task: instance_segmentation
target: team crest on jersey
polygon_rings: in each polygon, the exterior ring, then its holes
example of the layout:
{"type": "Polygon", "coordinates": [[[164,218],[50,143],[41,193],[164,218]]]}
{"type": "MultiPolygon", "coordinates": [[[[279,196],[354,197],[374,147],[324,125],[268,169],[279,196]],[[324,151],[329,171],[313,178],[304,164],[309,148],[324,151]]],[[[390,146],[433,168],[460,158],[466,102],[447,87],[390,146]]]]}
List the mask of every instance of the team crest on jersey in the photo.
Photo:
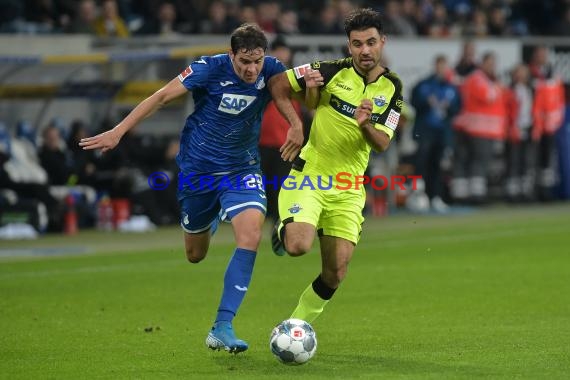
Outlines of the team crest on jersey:
{"type": "Polygon", "coordinates": [[[381,95],[373,98],[375,106],[381,107],[386,104],[386,100],[385,96],[381,95]]]}
{"type": "Polygon", "coordinates": [[[257,81],[255,85],[256,89],[260,90],[264,88],[265,87],[265,83],[264,78],[263,76],[259,76],[257,81]]]}
{"type": "Polygon", "coordinates": [[[240,113],[255,101],[256,97],[254,96],[231,94],[224,93],[221,100],[219,105],[218,110],[223,112],[236,115],[240,113]]]}
{"type": "Polygon", "coordinates": [[[307,70],[311,68],[311,66],[310,64],[306,64],[304,65],[298,66],[294,68],[294,72],[297,79],[303,78],[307,71],[307,70]]]}
{"type": "Polygon", "coordinates": [[[296,214],[302,210],[302,206],[296,203],[295,203],[288,209],[291,214],[296,214]]]}
{"type": "Polygon", "coordinates": [[[193,72],[192,68],[189,66],[181,73],[180,73],[179,77],[181,81],[185,80],[188,76],[190,76],[193,72]]]}

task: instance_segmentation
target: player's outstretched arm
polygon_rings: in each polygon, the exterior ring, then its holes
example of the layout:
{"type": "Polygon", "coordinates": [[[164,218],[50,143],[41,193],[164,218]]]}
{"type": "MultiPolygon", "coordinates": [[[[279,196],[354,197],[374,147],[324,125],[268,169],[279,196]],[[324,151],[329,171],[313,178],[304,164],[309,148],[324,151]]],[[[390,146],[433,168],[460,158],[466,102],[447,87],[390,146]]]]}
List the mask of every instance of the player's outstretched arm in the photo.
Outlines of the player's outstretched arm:
{"type": "Polygon", "coordinates": [[[269,80],[268,85],[271,94],[277,108],[290,125],[286,140],[280,149],[282,159],[286,161],[293,161],[298,154],[302,146],[304,138],[302,121],[295,110],[291,102],[290,96],[291,92],[291,87],[288,78],[284,72],[274,76],[269,80]]]}
{"type": "Polygon", "coordinates": [[[364,137],[369,145],[375,150],[381,152],[387,150],[390,144],[390,139],[388,135],[382,131],[375,129],[373,123],[370,119],[373,107],[372,102],[368,99],[363,99],[360,105],[356,108],[354,117],[360,127],[364,137]]]}
{"type": "Polygon", "coordinates": [[[178,78],[174,78],[173,80],[137,105],[119,124],[110,130],[94,136],[81,139],[79,145],[85,150],[100,149],[105,152],[116,147],[124,134],[137,125],[144,119],[148,117],[158,110],[158,109],[172,100],[184,94],[188,91],[182,84],[178,78]]]}

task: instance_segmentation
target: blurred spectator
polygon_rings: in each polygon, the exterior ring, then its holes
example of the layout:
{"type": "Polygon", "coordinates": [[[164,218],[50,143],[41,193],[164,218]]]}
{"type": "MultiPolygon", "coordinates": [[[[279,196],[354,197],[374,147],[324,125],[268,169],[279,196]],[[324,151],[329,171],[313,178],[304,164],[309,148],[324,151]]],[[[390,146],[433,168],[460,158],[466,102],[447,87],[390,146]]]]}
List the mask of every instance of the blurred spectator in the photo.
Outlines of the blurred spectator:
{"type": "Polygon", "coordinates": [[[217,0],[210,3],[208,10],[208,19],[202,20],[200,28],[201,33],[212,34],[224,34],[231,33],[231,31],[237,27],[237,21],[228,15],[226,5],[221,1],[217,0]]]}
{"type": "Polygon", "coordinates": [[[123,37],[121,38],[129,37],[130,33],[123,18],[119,14],[116,0],[103,0],[102,5],[102,14],[95,20],[95,30],[97,35],[103,37],[123,37]]]}
{"type": "Polygon", "coordinates": [[[147,19],[142,28],[137,32],[140,34],[149,34],[165,36],[173,35],[189,31],[177,22],[177,12],[173,3],[165,2],[159,6],[157,14],[151,19],[147,19]]]}
{"type": "Polygon", "coordinates": [[[244,6],[240,8],[239,15],[239,23],[256,23],[257,21],[257,15],[256,10],[254,7],[250,6],[244,6]]]}
{"type": "MultiPolygon", "coordinates": [[[[132,186],[129,180],[127,165],[129,160],[128,152],[124,144],[114,149],[103,154],[98,152],[94,152],[96,170],[95,171],[94,186],[99,193],[104,192],[113,198],[123,198],[127,197],[131,194],[132,186]]],[[[102,122],[99,130],[100,132],[108,130],[110,125],[114,125],[112,120],[108,118],[102,122]]]]}
{"type": "Polygon", "coordinates": [[[0,217],[4,217],[4,212],[23,212],[27,214],[31,224],[40,232],[49,231],[61,231],[63,204],[51,195],[46,183],[47,177],[44,170],[32,160],[26,151],[16,140],[11,138],[4,125],[0,122],[0,206],[0,217]]]}
{"type": "MultiPolygon", "coordinates": [[[[262,172],[266,180],[267,212],[267,217],[275,221],[279,218],[278,211],[277,202],[280,186],[280,180],[284,179],[289,173],[291,167],[291,163],[283,160],[281,157],[280,147],[284,144],[289,128],[289,124],[280,113],[277,109],[274,102],[270,101],[267,106],[263,115],[260,135],[259,148],[262,172]]],[[[269,54],[274,56],[280,60],[285,66],[290,67],[291,63],[292,53],[290,48],[286,43],[284,37],[278,35],[272,43],[269,54]]],[[[301,116],[301,104],[293,99],[292,103],[299,116],[301,116]]]]}
{"type": "Polygon", "coordinates": [[[413,134],[418,142],[418,149],[416,155],[416,174],[421,175],[425,185],[426,194],[429,198],[432,209],[437,212],[447,212],[447,205],[442,201],[443,189],[443,181],[441,167],[441,161],[445,151],[451,146],[451,121],[458,112],[460,107],[460,99],[458,90],[449,82],[447,77],[449,70],[447,59],[440,54],[434,61],[434,72],[415,86],[412,92],[411,102],[416,111],[416,115],[413,134]]]}
{"type": "Polygon", "coordinates": [[[47,184],[48,180],[48,173],[42,167],[39,160],[36,147],[29,139],[36,139],[31,136],[34,131],[28,131],[29,126],[24,123],[19,123],[16,136],[10,139],[10,160],[5,163],[5,168],[12,180],[23,183],[47,184]]]}
{"type": "Polygon", "coordinates": [[[507,108],[509,112],[508,116],[506,148],[507,174],[505,191],[508,201],[529,201],[534,199],[534,193],[536,158],[536,143],[532,138],[531,132],[533,124],[532,116],[533,96],[533,91],[530,84],[530,77],[528,67],[523,64],[518,64],[511,73],[512,79],[511,87],[507,89],[507,108]]]}
{"type": "Polygon", "coordinates": [[[50,185],[67,185],[72,172],[69,157],[67,153],[66,146],[61,138],[59,129],[53,125],[49,125],[43,130],[42,137],[43,141],[39,153],[40,162],[42,166],[47,172],[50,185]]]}
{"type": "Polygon", "coordinates": [[[513,35],[507,23],[507,19],[504,8],[498,5],[491,8],[488,14],[489,19],[488,28],[488,34],[492,36],[505,37],[503,36],[513,35]]]}
{"type": "Polygon", "coordinates": [[[11,160],[6,164],[6,168],[13,179],[19,182],[44,184],[48,184],[48,174],[42,166],[38,154],[36,140],[36,133],[32,126],[25,121],[21,121],[17,124],[15,137],[11,139],[11,160]]]}
{"type": "Polygon", "coordinates": [[[443,3],[446,7],[449,13],[454,14],[465,14],[470,12],[471,10],[471,0],[444,0],[443,3]]]}
{"type": "Polygon", "coordinates": [[[448,37],[458,32],[452,29],[452,27],[449,22],[449,19],[447,14],[447,10],[443,4],[439,3],[434,5],[434,9],[433,16],[428,26],[427,35],[431,37],[435,37],[439,38],[444,37],[448,37]]]}
{"type": "Polygon", "coordinates": [[[148,135],[139,135],[135,131],[131,131],[124,136],[127,158],[126,167],[119,171],[114,182],[115,187],[127,189],[120,195],[114,190],[114,197],[129,198],[132,203],[133,214],[145,214],[155,225],[164,225],[176,223],[179,218],[179,207],[176,195],[177,187],[175,181],[178,170],[175,165],[175,158],[179,148],[179,144],[176,139],[166,139],[148,135]],[[174,183],[159,192],[149,187],[148,176],[156,172],[164,172],[174,183]]]}
{"type": "Polygon", "coordinates": [[[454,199],[458,202],[470,201],[481,204],[487,198],[488,192],[487,177],[493,152],[494,141],[504,141],[507,112],[504,97],[504,90],[497,77],[496,68],[496,57],[494,53],[486,53],[483,57],[480,67],[466,78],[461,87],[462,110],[454,121],[455,137],[455,154],[451,192],[454,199]]]}
{"type": "Polygon", "coordinates": [[[387,0],[384,11],[384,29],[385,33],[389,35],[393,35],[412,36],[417,34],[416,30],[414,25],[402,15],[401,10],[401,6],[399,2],[395,0],[387,0]]]}
{"type": "Polygon", "coordinates": [[[463,80],[463,79],[477,68],[477,64],[475,59],[476,53],[475,49],[475,45],[473,41],[470,40],[463,43],[462,52],[459,60],[455,67],[455,73],[457,76],[456,81],[460,84],[463,80]]]}
{"type": "Polygon", "coordinates": [[[20,139],[23,142],[29,144],[29,150],[36,152],[37,144],[37,138],[35,129],[27,122],[21,119],[16,126],[16,138],[20,139]]]}
{"type": "Polygon", "coordinates": [[[288,9],[283,11],[277,21],[276,33],[281,34],[298,34],[299,32],[298,17],[297,12],[291,9],[288,9]]]}
{"type": "Polygon", "coordinates": [[[464,29],[464,35],[471,37],[484,37],[488,36],[488,18],[487,13],[480,9],[475,9],[471,16],[471,17],[464,29]]]}
{"type": "Polygon", "coordinates": [[[552,200],[553,195],[553,188],[557,182],[556,173],[556,157],[555,134],[562,125],[564,120],[565,104],[564,86],[561,80],[554,72],[548,61],[548,49],[544,46],[538,46],[534,49],[530,64],[534,90],[533,117],[534,128],[532,132],[534,140],[538,140],[538,171],[537,175],[538,187],[538,195],[542,201],[552,200]]]}
{"type": "Polygon", "coordinates": [[[345,20],[352,11],[358,7],[353,1],[349,0],[337,0],[333,3],[335,3],[337,8],[338,14],[340,20],[345,20]]]}
{"type": "Polygon", "coordinates": [[[530,73],[532,80],[542,79],[546,79],[550,77],[552,73],[552,67],[548,61],[548,48],[545,46],[537,46],[533,49],[529,64],[530,73]]]}
{"type": "Polygon", "coordinates": [[[71,33],[82,34],[87,34],[96,35],[95,24],[97,16],[97,9],[96,4],[94,0],[82,0],[77,4],[76,15],[73,20],[67,28],[67,32],[71,33]]]}
{"type": "Polygon", "coordinates": [[[279,2],[275,0],[270,0],[268,1],[263,1],[258,3],[257,8],[257,22],[262,29],[266,32],[271,33],[276,33],[278,20],[280,16],[281,10],[281,6],[279,2]]]}
{"type": "Polygon", "coordinates": [[[83,121],[79,120],[74,120],[71,124],[69,135],[67,139],[67,148],[71,155],[72,171],[73,175],[77,178],[72,182],[79,184],[95,186],[96,182],[95,172],[96,168],[95,163],[95,156],[94,152],[87,150],[83,150],[78,144],[81,139],[90,136],[83,121]]]}
{"type": "Polygon", "coordinates": [[[401,10],[400,12],[402,17],[415,26],[415,30],[419,32],[419,27],[416,18],[418,14],[418,8],[417,4],[415,0],[402,0],[401,3],[401,10]]]}
{"type": "Polygon", "coordinates": [[[307,31],[312,33],[319,34],[341,34],[345,32],[341,24],[341,20],[338,16],[337,8],[332,4],[328,4],[320,10],[319,17],[319,22],[313,22],[308,24],[307,31]]]}
{"type": "Polygon", "coordinates": [[[78,184],[78,174],[74,171],[76,162],[72,162],[72,156],[65,143],[61,137],[59,128],[55,125],[51,124],[42,131],[43,141],[39,154],[40,159],[42,166],[48,174],[49,190],[50,194],[63,204],[68,197],[72,197],[74,206],[76,210],[79,225],[82,227],[91,227],[94,223],[94,211],[93,207],[96,199],[96,195],[95,190],[91,187],[78,184]]]}

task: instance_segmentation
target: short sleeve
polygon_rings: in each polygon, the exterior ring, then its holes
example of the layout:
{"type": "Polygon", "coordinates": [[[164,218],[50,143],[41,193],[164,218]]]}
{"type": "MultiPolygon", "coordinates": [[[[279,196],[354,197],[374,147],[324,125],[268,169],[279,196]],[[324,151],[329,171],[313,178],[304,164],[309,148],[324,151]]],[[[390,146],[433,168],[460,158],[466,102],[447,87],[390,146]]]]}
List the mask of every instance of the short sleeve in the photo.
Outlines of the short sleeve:
{"type": "Polygon", "coordinates": [[[385,76],[394,84],[394,91],[390,100],[390,102],[386,110],[381,114],[373,114],[372,119],[375,124],[375,129],[383,131],[392,139],[395,131],[398,125],[403,105],[402,84],[399,78],[391,73],[385,76]]]}
{"type": "Polygon", "coordinates": [[[296,92],[299,92],[305,89],[305,85],[304,76],[305,74],[311,66],[310,64],[306,64],[298,66],[293,68],[286,71],[286,74],[292,89],[296,92]]]}
{"type": "Polygon", "coordinates": [[[265,71],[268,78],[270,78],[275,75],[279,74],[285,71],[286,69],[282,62],[277,59],[277,58],[270,56],[266,56],[265,58],[264,67],[264,71],[265,71]]]}
{"type": "Polygon", "coordinates": [[[178,78],[187,90],[192,90],[197,88],[201,88],[206,86],[210,71],[212,67],[211,57],[201,57],[200,59],[193,62],[183,71],[178,75],[178,78]]]}
{"type": "Polygon", "coordinates": [[[287,76],[294,91],[297,92],[304,90],[306,87],[304,76],[309,69],[315,70],[319,70],[324,80],[324,86],[343,68],[347,66],[348,62],[345,58],[344,60],[330,61],[318,61],[308,64],[297,66],[287,71],[287,76]]]}

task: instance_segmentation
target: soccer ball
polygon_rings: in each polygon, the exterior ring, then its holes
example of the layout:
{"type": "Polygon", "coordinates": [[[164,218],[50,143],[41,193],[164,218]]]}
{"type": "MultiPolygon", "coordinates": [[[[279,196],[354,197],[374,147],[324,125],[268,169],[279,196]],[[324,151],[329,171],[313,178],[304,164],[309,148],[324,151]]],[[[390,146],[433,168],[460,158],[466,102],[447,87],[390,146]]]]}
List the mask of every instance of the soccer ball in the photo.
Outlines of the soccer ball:
{"type": "Polygon", "coordinates": [[[316,333],[312,327],[308,322],[298,319],[287,319],[276,326],[273,330],[270,337],[270,348],[272,352],[278,360],[285,364],[292,365],[299,365],[305,363],[314,356],[317,346],[317,342],[316,333]]]}

